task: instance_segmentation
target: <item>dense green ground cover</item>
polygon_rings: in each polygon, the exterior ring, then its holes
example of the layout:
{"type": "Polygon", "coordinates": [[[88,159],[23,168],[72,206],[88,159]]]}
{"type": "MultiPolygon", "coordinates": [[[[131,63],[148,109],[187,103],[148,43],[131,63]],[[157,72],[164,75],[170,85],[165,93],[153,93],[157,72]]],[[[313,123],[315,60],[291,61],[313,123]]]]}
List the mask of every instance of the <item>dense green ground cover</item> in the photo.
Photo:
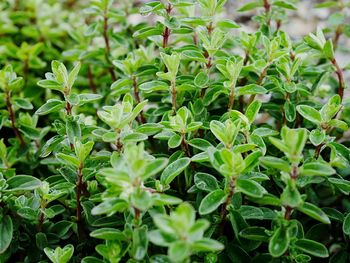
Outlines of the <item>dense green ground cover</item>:
{"type": "Polygon", "coordinates": [[[0,262],[82,262],[86,263],[119,262],[322,262],[342,263],[349,262],[350,206],[350,164],[349,135],[350,111],[346,74],[350,66],[339,63],[339,58],[350,51],[349,1],[324,1],[313,8],[327,8],[332,13],[327,22],[302,39],[295,39],[282,30],[295,10],[299,1],[256,0],[239,7],[238,13],[248,12],[255,30],[248,34],[244,24],[228,18],[231,5],[224,0],[177,0],[145,2],[112,0],[74,1],[8,0],[0,2],[0,161],[0,262]]]}

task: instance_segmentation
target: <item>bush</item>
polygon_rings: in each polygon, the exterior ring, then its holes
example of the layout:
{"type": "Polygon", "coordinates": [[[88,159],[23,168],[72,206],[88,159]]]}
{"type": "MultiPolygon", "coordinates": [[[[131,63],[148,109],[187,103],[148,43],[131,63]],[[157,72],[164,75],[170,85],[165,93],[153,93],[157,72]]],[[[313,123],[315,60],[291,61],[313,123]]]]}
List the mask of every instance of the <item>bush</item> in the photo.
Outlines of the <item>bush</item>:
{"type": "Polygon", "coordinates": [[[297,1],[256,0],[241,6],[237,11],[255,15],[252,20],[257,29],[252,34],[241,28],[245,24],[221,17],[222,10],[232,7],[224,0],[177,0],[147,2],[102,0],[84,1],[32,1],[5,1],[1,3],[0,48],[1,127],[0,154],[0,262],[82,262],[86,263],[115,262],[320,262],[320,258],[334,263],[349,262],[350,207],[349,194],[350,153],[348,128],[350,112],[345,73],[350,66],[343,67],[338,59],[350,49],[344,42],[350,35],[348,1],[326,1],[314,7],[333,11],[324,28],[301,38],[291,37],[283,30],[289,17],[297,8],[297,1]]]}

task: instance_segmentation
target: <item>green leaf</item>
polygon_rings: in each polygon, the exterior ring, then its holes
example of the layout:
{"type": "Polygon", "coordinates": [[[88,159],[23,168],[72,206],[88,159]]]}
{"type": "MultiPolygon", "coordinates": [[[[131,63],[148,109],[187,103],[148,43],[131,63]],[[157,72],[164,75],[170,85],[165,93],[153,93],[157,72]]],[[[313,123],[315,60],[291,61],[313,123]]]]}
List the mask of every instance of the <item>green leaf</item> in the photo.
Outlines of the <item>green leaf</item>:
{"type": "Polygon", "coordinates": [[[40,232],[36,234],[36,244],[39,249],[42,250],[46,247],[48,246],[48,241],[47,237],[45,233],[40,232]]]}
{"type": "Polygon", "coordinates": [[[81,129],[79,124],[77,120],[70,118],[66,120],[66,133],[68,137],[70,143],[73,144],[74,144],[76,137],[78,140],[81,136],[81,129]]]}
{"type": "Polygon", "coordinates": [[[290,3],[288,3],[285,1],[277,1],[273,2],[273,5],[286,9],[293,10],[297,10],[296,6],[290,3]]]}
{"type": "Polygon", "coordinates": [[[131,251],[132,256],[133,254],[133,258],[139,261],[141,260],[146,256],[148,247],[147,227],[148,226],[144,225],[143,226],[136,228],[133,231],[133,241],[131,251]]]}
{"type": "Polygon", "coordinates": [[[186,58],[196,61],[204,63],[206,63],[206,59],[202,53],[198,51],[194,50],[186,50],[182,52],[182,55],[186,58]]]}
{"type": "Polygon", "coordinates": [[[58,82],[53,80],[40,80],[37,84],[41,87],[49,89],[56,90],[63,92],[64,86],[58,82]]]}
{"type": "Polygon", "coordinates": [[[284,227],[278,227],[274,232],[269,242],[269,246],[268,247],[270,254],[274,257],[279,257],[283,255],[287,250],[289,246],[290,240],[289,234],[288,230],[284,227]]]}
{"type": "Polygon", "coordinates": [[[168,141],[168,144],[169,148],[178,148],[176,147],[180,146],[182,139],[180,135],[178,134],[174,134],[173,137],[172,135],[168,141]]]}
{"type": "Polygon", "coordinates": [[[329,121],[328,124],[329,125],[332,127],[334,127],[344,131],[347,131],[348,130],[348,126],[346,122],[336,119],[333,119],[329,121]]]}
{"type": "Polygon", "coordinates": [[[308,239],[298,239],[294,244],[295,247],[304,252],[308,254],[312,255],[316,257],[326,258],[330,256],[329,255],[327,248],[322,244],[318,242],[308,239]]]}
{"type": "Polygon", "coordinates": [[[55,99],[49,99],[46,103],[41,106],[35,113],[35,114],[40,115],[45,115],[50,113],[53,112],[57,111],[63,108],[64,108],[65,104],[63,101],[55,99]]]}
{"type": "Polygon", "coordinates": [[[41,138],[41,134],[39,130],[35,128],[29,126],[23,125],[21,125],[19,129],[24,135],[25,133],[25,136],[33,140],[36,140],[41,138]]]}
{"type": "Polygon", "coordinates": [[[344,219],[343,226],[342,228],[344,233],[347,235],[350,235],[350,213],[348,213],[344,219]]]}
{"type": "Polygon", "coordinates": [[[137,31],[133,34],[133,37],[143,39],[151,36],[160,35],[162,34],[162,30],[157,28],[151,27],[145,27],[147,28],[143,28],[137,31]]]}
{"type": "Polygon", "coordinates": [[[82,63],[78,62],[69,74],[68,77],[68,86],[71,88],[73,85],[75,81],[80,70],[81,64],[82,63]]]}
{"type": "Polygon", "coordinates": [[[68,263],[73,255],[74,251],[74,249],[73,245],[69,244],[62,249],[61,247],[56,247],[56,249],[55,250],[48,247],[45,248],[44,251],[48,258],[54,263],[68,263]]]}
{"type": "Polygon", "coordinates": [[[255,84],[250,84],[245,86],[237,88],[237,94],[238,96],[252,94],[264,94],[268,91],[265,88],[259,85],[255,84]]]}
{"type": "Polygon", "coordinates": [[[251,240],[260,241],[266,242],[269,238],[268,234],[267,236],[267,231],[265,228],[256,226],[251,226],[253,227],[248,227],[240,231],[239,235],[244,238],[251,240]]]}
{"type": "Polygon", "coordinates": [[[190,252],[190,248],[189,244],[188,244],[183,241],[177,241],[170,244],[168,251],[168,255],[171,261],[176,262],[181,262],[188,258],[189,258],[190,252]]]}
{"type": "Polygon", "coordinates": [[[194,80],[194,84],[198,87],[202,87],[201,88],[206,86],[209,81],[209,79],[208,75],[201,71],[201,72],[197,74],[194,80]]]}
{"type": "Polygon", "coordinates": [[[29,110],[33,109],[33,105],[31,103],[28,99],[16,98],[15,98],[12,100],[13,104],[14,104],[20,108],[23,109],[29,110]]]}
{"type": "Polygon", "coordinates": [[[225,29],[227,28],[228,29],[240,28],[240,26],[236,23],[233,21],[229,19],[226,19],[218,21],[216,25],[218,28],[225,29]]]}
{"type": "Polygon", "coordinates": [[[300,174],[302,175],[311,176],[328,176],[333,174],[337,172],[327,163],[315,162],[308,162],[310,163],[303,164],[303,165],[300,170],[300,174]]]}
{"type": "Polygon", "coordinates": [[[124,234],[120,230],[112,228],[102,228],[94,230],[90,234],[90,236],[96,238],[106,240],[125,240],[126,238],[124,234]]]}
{"type": "Polygon", "coordinates": [[[40,180],[32,176],[26,175],[16,175],[7,180],[8,188],[7,187],[6,191],[16,192],[14,191],[30,191],[38,188],[41,187],[42,183],[40,180]]]}
{"type": "Polygon", "coordinates": [[[218,251],[222,250],[224,249],[224,245],[221,243],[215,240],[208,238],[202,238],[201,240],[195,241],[192,245],[192,249],[197,252],[218,251]]]}
{"type": "Polygon", "coordinates": [[[349,194],[350,192],[350,181],[344,180],[345,179],[333,178],[329,178],[328,181],[330,182],[342,191],[346,193],[347,194],[349,194]]]}
{"type": "Polygon", "coordinates": [[[219,188],[217,179],[213,176],[209,174],[200,172],[198,173],[196,173],[194,177],[194,182],[197,188],[204,191],[209,192],[211,192],[216,190],[219,188]]]}
{"type": "Polygon", "coordinates": [[[290,164],[286,161],[285,161],[280,158],[269,156],[265,156],[267,157],[261,157],[260,160],[262,165],[273,168],[278,169],[285,172],[289,173],[291,169],[290,164]]]}
{"type": "Polygon", "coordinates": [[[8,89],[12,91],[16,91],[20,90],[23,86],[24,85],[24,81],[22,77],[18,77],[13,80],[11,80],[8,84],[8,89]]]}
{"type": "Polygon", "coordinates": [[[262,2],[260,1],[252,1],[254,2],[250,2],[244,5],[237,10],[238,12],[242,12],[249,11],[255,9],[259,7],[262,7],[262,2]]]}
{"type": "Polygon", "coordinates": [[[293,122],[295,120],[296,116],[296,112],[295,105],[291,102],[289,100],[284,103],[284,110],[285,116],[288,122],[293,122]]]}
{"type": "Polygon", "coordinates": [[[284,206],[293,207],[291,208],[297,207],[301,205],[303,201],[299,192],[293,180],[291,179],[290,178],[287,182],[287,185],[283,191],[280,198],[282,202],[283,206],[284,206]]]}
{"type": "Polygon", "coordinates": [[[330,220],[326,214],[319,208],[313,204],[306,202],[301,206],[297,207],[297,211],[298,210],[321,222],[326,224],[330,224],[330,220]]]}
{"type": "Polygon", "coordinates": [[[238,179],[236,183],[236,191],[242,192],[243,193],[249,196],[257,198],[262,197],[267,191],[258,183],[254,181],[245,179],[238,179]]]}
{"type": "Polygon", "coordinates": [[[250,123],[253,123],[257,115],[258,114],[262,104],[260,101],[256,100],[249,104],[249,105],[246,110],[245,114],[250,123]]]}
{"type": "Polygon", "coordinates": [[[13,234],[13,225],[11,217],[8,215],[4,215],[0,221],[0,254],[4,253],[10,245],[12,240],[13,234]]]}
{"type": "Polygon", "coordinates": [[[334,58],[334,53],[332,40],[328,39],[330,40],[327,40],[325,44],[323,50],[323,54],[324,52],[325,57],[331,60],[334,58]]]}
{"type": "Polygon", "coordinates": [[[164,185],[169,185],[175,178],[177,176],[183,171],[187,168],[186,167],[190,164],[190,158],[184,157],[185,158],[181,158],[168,165],[168,168],[167,166],[161,175],[160,180],[160,182],[164,185]]]}
{"type": "Polygon", "coordinates": [[[227,197],[227,196],[223,190],[222,189],[218,189],[216,190],[211,192],[204,197],[201,202],[199,208],[199,214],[203,215],[208,214],[214,211],[223,203],[224,203],[227,197]]]}
{"type": "Polygon", "coordinates": [[[312,130],[309,136],[309,138],[311,142],[314,146],[318,146],[319,145],[325,140],[326,136],[326,135],[324,130],[316,129],[314,130],[312,130]]]}
{"type": "Polygon", "coordinates": [[[85,93],[81,94],[78,94],[79,105],[84,105],[86,103],[98,100],[102,98],[103,96],[99,94],[94,94],[85,93]]]}
{"type": "Polygon", "coordinates": [[[144,92],[147,93],[148,93],[156,91],[168,91],[169,89],[169,85],[164,82],[155,80],[155,81],[146,82],[139,85],[139,89],[144,92]]]}
{"type": "Polygon", "coordinates": [[[312,107],[305,105],[298,105],[296,108],[300,115],[301,115],[306,119],[318,125],[322,122],[322,118],[320,113],[312,107]]]}
{"type": "Polygon", "coordinates": [[[191,146],[200,150],[205,151],[210,147],[214,147],[213,146],[211,143],[204,139],[199,138],[196,138],[192,139],[187,143],[191,146]]]}
{"type": "Polygon", "coordinates": [[[324,8],[335,7],[339,4],[338,3],[337,1],[326,1],[315,5],[314,7],[317,8],[324,8]]]}
{"type": "Polygon", "coordinates": [[[73,166],[76,168],[78,168],[80,165],[80,163],[77,157],[70,155],[69,155],[62,153],[58,153],[56,156],[59,161],[63,162],[63,163],[68,165],[73,166]]]}

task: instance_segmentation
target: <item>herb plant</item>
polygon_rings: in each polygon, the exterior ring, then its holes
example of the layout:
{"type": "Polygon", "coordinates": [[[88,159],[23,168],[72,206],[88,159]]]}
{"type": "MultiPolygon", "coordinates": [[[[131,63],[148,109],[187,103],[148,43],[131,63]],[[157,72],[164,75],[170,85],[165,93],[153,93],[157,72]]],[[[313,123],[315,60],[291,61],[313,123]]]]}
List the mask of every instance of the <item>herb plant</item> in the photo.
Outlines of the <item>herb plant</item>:
{"type": "Polygon", "coordinates": [[[314,10],[324,9],[331,14],[326,22],[304,37],[298,38],[288,33],[289,18],[305,1],[256,0],[243,3],[231,15],[232,1],[216,0],[115,1],[111,0],[66,1],[1,1],[0,34],[0,130],[0,262],[106,263],[129,262],[299,262],[350,262],[350,228],[350,163],[348,69],[343,57],[349,56],[349,1],[322,1],[314,6],[314,10]],[[240,19],[247,13],[253,30],[245,30],[246,23],[240,19]]]}

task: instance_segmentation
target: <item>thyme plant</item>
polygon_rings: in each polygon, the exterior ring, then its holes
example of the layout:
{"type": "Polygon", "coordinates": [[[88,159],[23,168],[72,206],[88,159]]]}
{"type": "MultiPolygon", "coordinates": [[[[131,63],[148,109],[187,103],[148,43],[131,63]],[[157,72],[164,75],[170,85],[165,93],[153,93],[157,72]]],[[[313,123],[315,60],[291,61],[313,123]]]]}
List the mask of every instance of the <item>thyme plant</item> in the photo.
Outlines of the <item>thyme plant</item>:
{"type": "Polygon", "coordinates": [[[343,263],[350,261],[350,193],[349,78],[350,64],[346,64],[350,51],[349,1],[317,1],[312,11],[324,10],[331,15],[302,38],[290,32],[290,19],[306,1],[253,0],[234,7],[234,1],[216,0],[164,0],[160,1],[92,0],[70,1],[14,0],[0,2],[0,36],[0,262],[106,263],[129,262],[171,263],[204,262],[322,262],[343,263]]]}

